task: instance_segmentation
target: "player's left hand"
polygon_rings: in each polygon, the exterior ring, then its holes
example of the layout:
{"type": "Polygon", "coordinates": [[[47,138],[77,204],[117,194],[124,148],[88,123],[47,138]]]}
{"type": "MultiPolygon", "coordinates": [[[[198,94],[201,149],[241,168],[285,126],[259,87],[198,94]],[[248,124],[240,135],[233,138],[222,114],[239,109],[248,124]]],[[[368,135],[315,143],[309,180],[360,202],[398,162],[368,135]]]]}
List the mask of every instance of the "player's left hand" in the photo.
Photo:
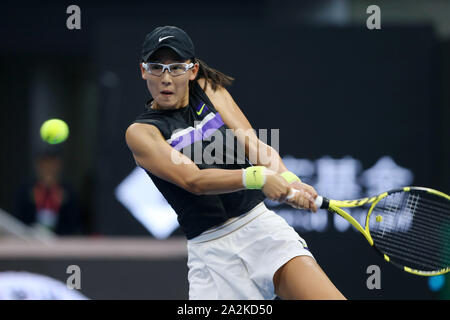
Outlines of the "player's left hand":
{"type": "Polygon", "coordinates": [[[297,181],[294,182],[290,184],[290,186],[298,190],[303,190],[308,193],[315,199],[318,195],[317,191],[311,186],[305,183],[297,181]]]}

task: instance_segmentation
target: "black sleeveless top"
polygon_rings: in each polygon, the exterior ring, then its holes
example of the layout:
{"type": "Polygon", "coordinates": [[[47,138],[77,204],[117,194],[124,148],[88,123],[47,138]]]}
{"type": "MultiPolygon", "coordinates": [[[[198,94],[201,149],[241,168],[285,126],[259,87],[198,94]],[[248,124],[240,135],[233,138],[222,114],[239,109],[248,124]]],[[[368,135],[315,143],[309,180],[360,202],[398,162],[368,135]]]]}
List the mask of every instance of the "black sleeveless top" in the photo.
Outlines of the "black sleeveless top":
{"type": "MultiPolygon", "coordinates": [[[[228,169],[241,169],[252,165],[245,156],[245,149],[239,145],[232,131],[228,128],[199,84],[195,80],[193,89],[189,96],[189,103],[186,107],[170,110],[160,110],[150,109],[150,100],[146,107],[146,111],[136,118],[134,122],[151,124],[157,127],[170,145],[191,159],[201,169],[213,168],[228,169]]],[[[187,239],[191,239],[208,229],[224,222],[230,218],[238,216],[252,209],[266,198],[261,190],[243,190],[235,192],[215,195],[196,195],[185,190],[176,185],[161,179],[144,169],[157,187],[177,214],[179,224],[187,239]]]]}

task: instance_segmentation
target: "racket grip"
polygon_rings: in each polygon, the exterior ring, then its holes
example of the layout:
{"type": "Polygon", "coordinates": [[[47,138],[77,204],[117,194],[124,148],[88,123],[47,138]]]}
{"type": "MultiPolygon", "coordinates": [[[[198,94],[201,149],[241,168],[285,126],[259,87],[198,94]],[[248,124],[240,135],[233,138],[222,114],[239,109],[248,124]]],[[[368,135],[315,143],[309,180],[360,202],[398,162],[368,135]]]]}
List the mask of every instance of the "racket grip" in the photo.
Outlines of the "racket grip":
{"type": "Polygon", "coordinates": [[[296,190],[292,188],[291,187],[289,195],[285,198],[288,199],[288,200],[294,197],[297,192],[297,190],[296,190]]]}
{"type": "Polygon", "coordinates": [[[315,203],[318,209],[322,207],[323,201],[323,197],[321,196],[317,196],[315,200],[315,203]]]}

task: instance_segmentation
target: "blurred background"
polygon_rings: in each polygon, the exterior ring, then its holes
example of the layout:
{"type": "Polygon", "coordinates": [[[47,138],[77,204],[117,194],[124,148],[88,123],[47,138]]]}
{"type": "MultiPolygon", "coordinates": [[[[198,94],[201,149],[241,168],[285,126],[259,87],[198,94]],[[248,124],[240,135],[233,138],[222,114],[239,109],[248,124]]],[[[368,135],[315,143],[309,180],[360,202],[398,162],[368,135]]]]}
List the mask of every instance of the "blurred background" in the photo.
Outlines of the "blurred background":
{"type": "MultiPolygon", "coordinates": [[[[279,151],[289,169],[330,198],[358,198],[405,185],[427,186],[450,194],[450,18],[450,0],[387,1],[345,0],[277,1],[145,1],[75,1],[3,2],[1,11],[0,72],[0,269],[0,298],[29,298],[30,275],[42,275],[65,283],[71,275],[67,266],[76,265],[81,271],[81,286],[78,292],[91,299],[188,299],[186,243],[172,210],[150,180],[135,164],[125,142],[125,129],[142,111],[149,96],[138,67],[143,39],[148,32],[161,25],[175,25],[184,29],[194,41],[198,58],[236,79],[229,91],[255,129],[279,130],[279,151]],[[70,127],[70,137],[62,144],[50,146],[41,140],[38,128],[49,118],[62,118],[70,127]],[[67,8],[75,3],[80,10],[80,29],[69,29],[67,8]],[[368,29],[369,5],[380,7],[381,29],[368,29]],[[5,282],[12,272],[22,280],[5,282]]],[[[313,215],[267,201],[266,205],[285,218],[305,239],[319,263],[343,294],[350,299],[450,299],[450,280],[449,275],[429,278],[410,275],[383,261],[369,246],[364,238],[342,219],[323,212],[313,215]],[[368,290],[366,284],[370,264],[381,268],[381,289],[368,290]]],[[[62,296],[47,293],[44,297],[57,298],[62,296]]],[[[354,211],[361,219],[364,212],[354,211]]]]}

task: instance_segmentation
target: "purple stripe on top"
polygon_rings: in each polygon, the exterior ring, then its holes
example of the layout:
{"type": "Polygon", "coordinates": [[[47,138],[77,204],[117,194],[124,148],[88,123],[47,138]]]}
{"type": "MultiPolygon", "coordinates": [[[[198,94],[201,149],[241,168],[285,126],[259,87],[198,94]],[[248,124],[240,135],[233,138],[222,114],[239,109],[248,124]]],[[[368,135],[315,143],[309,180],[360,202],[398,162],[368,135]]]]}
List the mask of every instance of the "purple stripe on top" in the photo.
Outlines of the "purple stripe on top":
{"type": "Polygon", "coordinates": [[[201,128],[195,129],[179,137],[172,141],[170,145],[175,149],[179,151],[183,148],[197,141],[207,138],[213,134],[217,130],[224,125],[224,123],[219,113],[215,113],[214,117],[205,123],[201,128]]]}

